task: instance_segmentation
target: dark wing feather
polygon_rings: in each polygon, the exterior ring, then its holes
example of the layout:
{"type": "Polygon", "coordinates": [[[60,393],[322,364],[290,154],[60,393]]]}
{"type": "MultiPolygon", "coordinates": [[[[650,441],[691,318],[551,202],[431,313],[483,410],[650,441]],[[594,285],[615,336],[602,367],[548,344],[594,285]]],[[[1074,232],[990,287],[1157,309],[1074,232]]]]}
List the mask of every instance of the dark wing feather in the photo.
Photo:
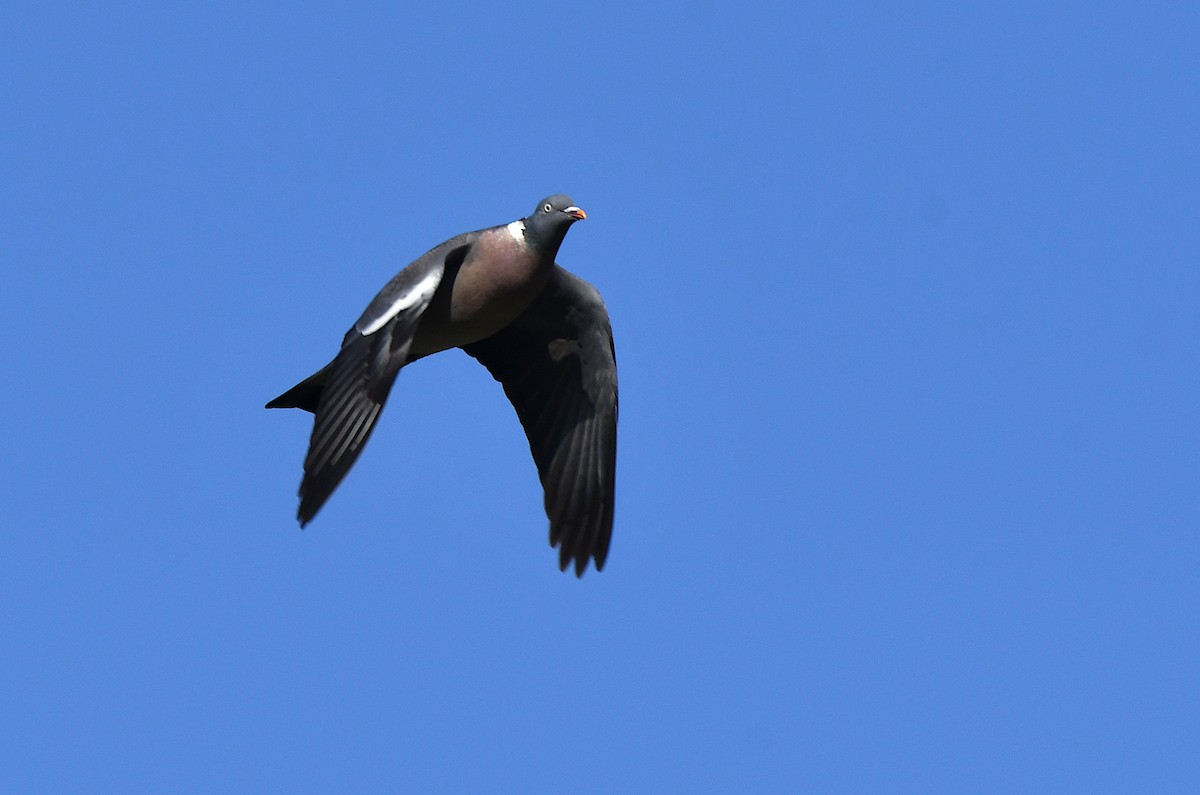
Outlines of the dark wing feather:
{"type": "Polygon", "coordinates": [[[462,259],[471,242],[470,236],[460,236],[428,252],[398,274],[383,289],[344,338],[339,354],[325,369],[267,405],[308,408],[315,403],[315,418],[301,484],[298,517],[302,527],[311,521],[357,460],[373,429],[400,369],[407,361],[409,350],[418,324],[444,274],[446,260],[462,259]]]}
{"type": "Polygon", "coordinates": [[[524,428],[545,494],[545,509],[550,522],[550,545],[560,545],[560,568],[565,569],[573,559],[577,576],[582,574],[590,557],[598,571],[605,566],[613,522],[618,398],[615,356],[608,314],[596,289],[557,266],[545,290],[522,315],[499,333],[463,348],[467,353],[481,362],[502,385],[524,428]]]}
{"type": "Polygon", "coordinates": [[[407,312],[392,319],[379,331],[365,336],[352,328],[347,334],[340,352],[327,369],[328,373],[316,412],[299,493],[301,500],[297,516],[302,527],[311,521],[357,460],[373,429],[396,376],[406,360],[420,312],[407,312]]]}

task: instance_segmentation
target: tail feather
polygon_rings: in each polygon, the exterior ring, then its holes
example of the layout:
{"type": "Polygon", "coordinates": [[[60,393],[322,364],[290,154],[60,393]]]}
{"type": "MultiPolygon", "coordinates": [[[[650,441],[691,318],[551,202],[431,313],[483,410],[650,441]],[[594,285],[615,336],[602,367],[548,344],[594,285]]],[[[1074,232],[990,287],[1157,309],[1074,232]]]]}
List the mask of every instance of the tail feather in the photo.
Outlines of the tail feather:
{"type": "Polygon", "coordinates": [[[315,414],[319,405],[327,380],[330,366],[327,366],[266,404],[265,408],[298,408],[315,414]]]}

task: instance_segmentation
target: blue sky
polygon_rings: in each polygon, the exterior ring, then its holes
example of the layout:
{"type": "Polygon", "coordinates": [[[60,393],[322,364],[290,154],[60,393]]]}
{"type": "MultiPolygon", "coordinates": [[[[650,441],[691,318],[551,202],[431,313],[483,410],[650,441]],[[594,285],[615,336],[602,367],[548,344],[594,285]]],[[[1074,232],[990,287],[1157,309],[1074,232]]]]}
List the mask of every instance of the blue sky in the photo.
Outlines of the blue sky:
{"type": "Polygon", "coordinates": [[[317,5],[7,4],[0,14],[0,248],[6,290],[1,347],[7,456],[0,580],[0,788],[9,791],[1039,792],[1194,791],[1200,786],[1200,421],[1200,275],[1200,13],[1187,4],[717,4],[317,5]],[[511,407],[485,370],[455,351],[405,369],[364,457],[316,521],[302,532],[292,517],[310,418],[261,405],[326,361],[370,297],[403,265],[451,234],[517,219],[555,191],[569,192],[590,217],[570,231],[558,261],[601,289],[613,318],[622,386],[616,529],[606,571],[579,579],[557,572],[532,461],[511,407]]]}

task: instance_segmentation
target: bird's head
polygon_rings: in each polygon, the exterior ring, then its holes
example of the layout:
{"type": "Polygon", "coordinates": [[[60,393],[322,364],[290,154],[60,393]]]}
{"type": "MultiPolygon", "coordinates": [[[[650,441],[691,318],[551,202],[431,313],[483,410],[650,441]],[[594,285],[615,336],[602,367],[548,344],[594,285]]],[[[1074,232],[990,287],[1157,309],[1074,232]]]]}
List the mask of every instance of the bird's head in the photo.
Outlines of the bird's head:
{"type": "Polygon", "coordinates": [[[562,194],[555,194],[541,200],[530,215],[524,219],[525,235],[535,246],[544,246],[557,250],[568,229],[575,221],[586,219],[586,213],[574,203],[570,197],[562,194]]]}

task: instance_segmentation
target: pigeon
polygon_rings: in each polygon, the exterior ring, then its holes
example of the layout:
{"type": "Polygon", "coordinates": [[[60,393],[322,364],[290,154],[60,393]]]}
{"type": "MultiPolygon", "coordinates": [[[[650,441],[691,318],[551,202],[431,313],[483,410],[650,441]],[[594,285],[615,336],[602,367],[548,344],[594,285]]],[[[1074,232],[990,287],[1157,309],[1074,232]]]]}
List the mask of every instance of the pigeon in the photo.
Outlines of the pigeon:
{"type": "Polygon", "coordinates": [[[265,405],[269,408],[298,408],[315,414],[300,490],[297,516],[302,527],[311,522],[356,461],[371,434],[401,367],[426,356],[458,347],[480,362],[502,386],[524,429],[543,489],[551,547],[558,547],[561,571],[573,562],[575,574],[581,577],[590,558],[598,572],[604,567],[610,543],[614,512],[618,397],[615,353],[609,316],[597,289],[558,265],[554,260],[570,226],[588,216],[567,196],[558,193],[540,201],[532,214],[507,224],[458,235],[438,245],[405,267],[378,293],[344,337],[339,352],[328,365],[265,405]]]}

